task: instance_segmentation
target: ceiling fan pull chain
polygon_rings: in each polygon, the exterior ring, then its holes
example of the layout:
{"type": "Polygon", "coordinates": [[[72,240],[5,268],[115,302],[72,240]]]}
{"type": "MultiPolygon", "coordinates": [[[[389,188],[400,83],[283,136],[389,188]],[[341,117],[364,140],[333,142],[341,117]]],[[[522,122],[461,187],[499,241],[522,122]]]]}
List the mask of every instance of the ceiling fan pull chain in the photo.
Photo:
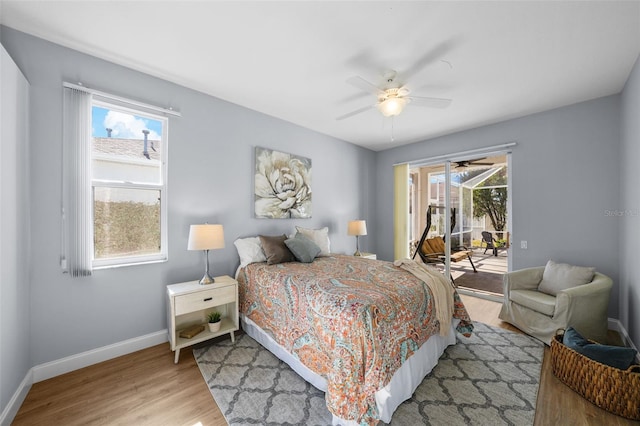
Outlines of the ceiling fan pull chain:
{"type": "Polygon", "coordinates": [[[391,142],[394,142],[394,118],[392,115],[391,120],[391,142]]]}

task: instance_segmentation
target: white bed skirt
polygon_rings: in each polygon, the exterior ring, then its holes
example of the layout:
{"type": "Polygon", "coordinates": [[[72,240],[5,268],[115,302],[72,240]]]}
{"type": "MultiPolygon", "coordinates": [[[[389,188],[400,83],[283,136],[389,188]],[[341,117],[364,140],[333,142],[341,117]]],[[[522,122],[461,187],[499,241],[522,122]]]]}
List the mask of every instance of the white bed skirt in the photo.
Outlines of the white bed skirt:
{"type": "MultiPolygon", "coordinates": [[[[459,324],[459,319],[453,319],[451,328],[446,336],[435,335],[430,337],[417,352],[402,364],[401,368],[396,371],[391,380],[385,387],[376,392],[375,398],[380,417],[383,422],[389,423],[394,412],[400,404],[411,397],[424,378],[435,366],[447,347],[456,343],[456,336],[455,327],[459,324]]],[[[242,327],[245,332],[280,359],[285,362],[305,380],[320,390],[327,392],[327,383],[324,378],[310,370],[252,321],[241,314],[242,327]]],[[[346,420],[333,416],[333,425],[350,426],[359,424],[357,422],[346,420]]]]}

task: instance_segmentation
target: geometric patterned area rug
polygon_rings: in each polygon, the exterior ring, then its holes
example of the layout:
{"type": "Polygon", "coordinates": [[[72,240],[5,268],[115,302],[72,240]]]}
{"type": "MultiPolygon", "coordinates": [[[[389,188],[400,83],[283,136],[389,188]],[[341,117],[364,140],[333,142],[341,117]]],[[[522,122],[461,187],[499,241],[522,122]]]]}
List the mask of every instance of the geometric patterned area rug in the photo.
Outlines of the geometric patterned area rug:
{"type": "MultiPolygon", "coordinates": [[[[437,365],[418,387],[412,397],[398,407],[392,418],[391,426],[420,425],[533,425],[544,345],[532,337],[476,322],[473,334],[468,339],[458,333],[456,345],[448,347],[437,365]]],[[[194,350],[194,355],[201,372],[213,396],[229,425],[331,425],[332,417],[325,405],[324,393],[306,382],[285,363],[279,360],[246,334],[241,334],[234,344],[227,340],[194,350]]]]}

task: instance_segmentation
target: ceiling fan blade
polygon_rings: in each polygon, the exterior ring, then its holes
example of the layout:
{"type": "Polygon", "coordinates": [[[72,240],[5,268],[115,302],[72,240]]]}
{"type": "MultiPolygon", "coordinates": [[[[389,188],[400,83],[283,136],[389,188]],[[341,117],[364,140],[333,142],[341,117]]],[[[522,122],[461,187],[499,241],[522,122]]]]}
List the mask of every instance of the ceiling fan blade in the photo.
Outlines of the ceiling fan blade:
{"type": "Polygon", "coordinates": [[[410,92],[408,88],[405,86],[401,86],[403,87],[398,88],[397,95],[401,97],[407,97],[407,96],[410,92]]]}
{"type": "Polygon", "coordinates": [[[354,76],[346,80],[347,83],[352,85],[364,91],[372,93],[376,95],[380,94],[383,91],[373,84],[369,82],[358,76],[354,76]]]}
{"type": "Polygon", "coordinates": [[[494,163],[480,162],[472,162],[469,164],[474,165],[484,165],[489,166],[494,165],[494,163]]]}
{"type": "Polygon", "coordinates": [[[455,37],[439,44],[419,58],[413,65],[403,72],[401,74],[405,80],[412,80],[413,76],[419,73],[419,72],[430,64],[437,61],[451,51],[459,41],[455,37]]]}
{"type": "Polygon", "coordinates": [[[437,108],[444,108],[448,107],[451,103],[452,99],[441,98],[425,97],[421,97],[411,96],[407,98],[410,99],[412,104],[419,106],[437,108]]]}
{"type": "Polygon", "coordinates": [[[338,117],[335,119],[338,121],[345,119],[364,112],[368,110],[376,107],[376,105],[370,105],[365,107],[364,107],[351,112],[338,117]]]}

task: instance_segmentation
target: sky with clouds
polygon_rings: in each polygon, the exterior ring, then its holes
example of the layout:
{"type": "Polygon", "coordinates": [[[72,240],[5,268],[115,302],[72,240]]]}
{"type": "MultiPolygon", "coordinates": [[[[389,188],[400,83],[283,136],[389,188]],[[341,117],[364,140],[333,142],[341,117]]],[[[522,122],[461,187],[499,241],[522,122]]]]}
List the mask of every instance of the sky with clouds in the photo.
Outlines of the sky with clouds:
{"type": "Polygon", "coordinates": [[[150,131],[149,136],[149,140],[161,140],[162,122],[160,121],[95,106],[92,108],[92,136],[97,137],[107,137],[106,128],[111,128],[112,132],[111,137],[115,138],[130,139],[143,139],[145,135],[141,132],[146,129],[150,131]]]}

